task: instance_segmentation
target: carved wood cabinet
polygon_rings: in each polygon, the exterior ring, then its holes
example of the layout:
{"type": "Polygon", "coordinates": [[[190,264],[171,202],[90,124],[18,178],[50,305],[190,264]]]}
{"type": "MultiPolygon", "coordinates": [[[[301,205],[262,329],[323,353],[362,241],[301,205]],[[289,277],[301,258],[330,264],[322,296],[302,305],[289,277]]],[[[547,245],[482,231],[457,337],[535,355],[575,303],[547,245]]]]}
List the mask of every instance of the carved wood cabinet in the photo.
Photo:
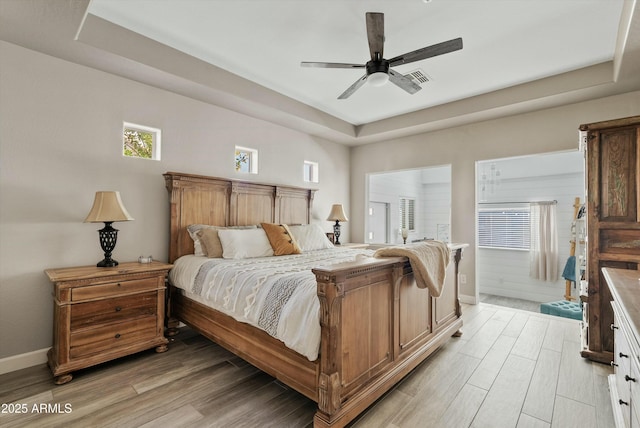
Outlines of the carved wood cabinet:
{"type": "Polygon", "coordinates": [[[46,274],[54,285],[54,297],[53,346],[48,353],[48,362],[57,384],[64,384],[72,380],[72,372],[117,358],[154,347],[158,353],[166,351],[168,341],[164,336],[165,278],[172,265],[154,261],[148,265],[135,262],[121,263],[115,267],[109,268],[89,266],[45,270],[46,274]]]}
{"type": "Polygon", "coordinates": [[[583,303],[582,355],[592,360],[608,364],[613,360],[614,339],[611,327],[613,322],[612,299],[602,273],[603,267],[637,270],[640,262],[640,212],[639,207],[640,151],[640,116],[582,125],[580,129],[586,139],[587,228],[587,251],[586,295],[581,296],[583,303]]]}

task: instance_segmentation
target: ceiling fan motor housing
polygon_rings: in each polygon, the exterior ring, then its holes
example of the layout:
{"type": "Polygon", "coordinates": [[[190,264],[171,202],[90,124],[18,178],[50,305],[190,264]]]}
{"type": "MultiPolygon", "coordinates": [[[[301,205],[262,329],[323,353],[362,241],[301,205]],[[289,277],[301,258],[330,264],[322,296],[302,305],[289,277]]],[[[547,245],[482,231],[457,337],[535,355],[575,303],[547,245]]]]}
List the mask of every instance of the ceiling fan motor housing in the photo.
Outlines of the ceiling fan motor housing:
{"type": "Polygon", "coordinates": [[[388,74],[390,66],[389,60],[381,59],[383,60],[377,60],[375,61],[371,60],[366,63],[366,74],[369,75],[380,72],[383,73],[388,74]]]}

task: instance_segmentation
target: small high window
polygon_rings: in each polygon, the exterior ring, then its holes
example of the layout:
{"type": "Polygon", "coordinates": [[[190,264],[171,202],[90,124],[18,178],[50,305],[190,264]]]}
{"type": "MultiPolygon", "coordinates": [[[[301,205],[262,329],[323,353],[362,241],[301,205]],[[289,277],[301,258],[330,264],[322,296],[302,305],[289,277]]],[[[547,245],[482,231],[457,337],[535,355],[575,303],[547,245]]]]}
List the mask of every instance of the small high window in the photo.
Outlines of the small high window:
{"type": "Polygon", "coordinates": [[[247,147],[235,146],[235,170],[238,172],[256,174],[258,173],[258,151],[247,147]]]}
{"type": "Polygon", "coordinates": [[[161,134],[161,130],[155,128],[124,122],[123,127],[123,155],[129,157],[149,159],[156,160],[160,160],[161,134]]]}
{"type": "Polygon", "coordinates": [[[318,171],[319,166],[317,162],[304,161],[304,182],[312,182],[316,183],[319,182],[318,171]]]}

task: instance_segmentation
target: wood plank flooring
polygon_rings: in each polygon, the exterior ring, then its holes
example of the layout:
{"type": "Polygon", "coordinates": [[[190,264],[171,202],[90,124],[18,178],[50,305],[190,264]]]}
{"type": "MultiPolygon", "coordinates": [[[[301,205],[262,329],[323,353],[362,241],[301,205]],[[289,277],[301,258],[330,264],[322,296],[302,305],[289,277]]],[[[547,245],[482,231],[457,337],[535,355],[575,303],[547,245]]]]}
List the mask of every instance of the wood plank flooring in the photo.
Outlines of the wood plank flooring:
{"type": "MultiPolygon", "coordinates": [[[[613,427],[613,419],[606,376],[611,373],[610,367],[583,359],[579,353],[579,325],[577,321],[526,311],[482,303],[474,306],[464,305],[463,337],[452,339],[354,422],[351,427],[409,428],[424,427],[603,428],[613,427]]],[[[185,328],[166,353],[156,354],[152,350],[75,373],[73,382],[55,387],[47,367],[42,365],[0,376],[0,402],[5,413],[0,413],[0,426],[5,427],[284,427],[311,427],[315,404],[211,342],[185,328]],[[23,408],[25,413],[14,413],[23,408]]]]}

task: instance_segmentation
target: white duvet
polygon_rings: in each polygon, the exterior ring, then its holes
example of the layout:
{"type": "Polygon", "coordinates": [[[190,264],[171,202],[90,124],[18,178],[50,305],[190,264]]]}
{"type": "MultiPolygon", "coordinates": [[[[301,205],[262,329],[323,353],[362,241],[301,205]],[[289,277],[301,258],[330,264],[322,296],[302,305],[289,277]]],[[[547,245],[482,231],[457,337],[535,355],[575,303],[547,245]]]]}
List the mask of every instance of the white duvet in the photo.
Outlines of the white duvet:
{"type": "Polygon", "coordinates": [[[312,268],[355,260],[358,254],[373,255],[371,250],[336,248],[312,251],[296,255],[264,257],[238,260],[206,258],[202,256],[186,255],[176,260],[168,276],[171,284],[183,290],[186,296],[232,317],[238,321],[248,323],[265,331],[283,342],[286,346],[313,361],[318,358],[320,339],[319,306],[315,276],[311,271],[312,268]]]}

